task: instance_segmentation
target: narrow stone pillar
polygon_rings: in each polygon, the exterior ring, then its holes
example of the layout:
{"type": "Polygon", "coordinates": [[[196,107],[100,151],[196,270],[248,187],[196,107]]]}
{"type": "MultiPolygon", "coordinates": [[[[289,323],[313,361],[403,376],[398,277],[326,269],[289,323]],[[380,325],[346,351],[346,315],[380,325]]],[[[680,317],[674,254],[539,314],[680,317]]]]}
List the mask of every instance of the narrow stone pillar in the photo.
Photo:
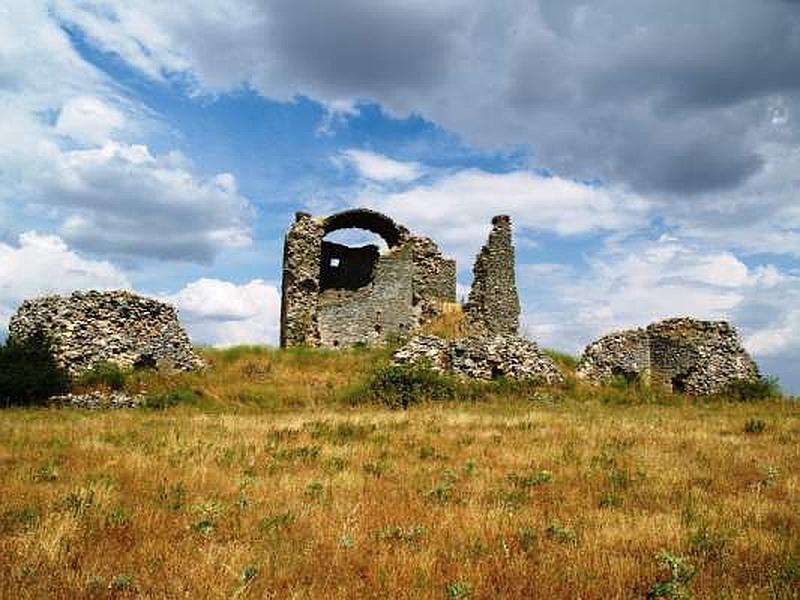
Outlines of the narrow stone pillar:
{"type": "Polygon", "coordinates": [[[477,256],[473,269],[474,278],[471,290],[464,310],[468,326],[472,332],[483,335],[490,334],[516,335],[519,327],[520,306],[515,277],[515,259],[510,216],[500,215],[492,218],[492,228],[487,241],[477,256]]]}
{"type": "Polygon", "coordinates": [[[287,234],[284,245],[280,341],[281,347],[301,346],[317,346],[321,343],[317,319],[317,309],[319,288],[321,245],[325,234],[323,224],[306,212],[296,212],[294,223],[287,234]]]}

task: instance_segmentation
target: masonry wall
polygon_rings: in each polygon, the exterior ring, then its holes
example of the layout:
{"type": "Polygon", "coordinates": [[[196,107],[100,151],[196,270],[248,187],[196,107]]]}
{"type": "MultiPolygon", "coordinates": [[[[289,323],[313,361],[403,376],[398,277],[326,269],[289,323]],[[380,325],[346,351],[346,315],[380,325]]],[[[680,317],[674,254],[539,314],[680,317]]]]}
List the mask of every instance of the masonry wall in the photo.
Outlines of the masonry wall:
{"type": "Polygon", "coordinates": [[[310,345],[314,346],[319,345],[320,338],[317,320],[317,297],[319,290],[321,243],[325,233],[322,223],[307,213],[298,212],[285,240],[284,249],[281,314],[281,337],[280,342],[282,347],[310,345]]]}
{"type": "Polygon", "coordinates": [[[357,343],[377,344],[388,338],[404,335],[416,327],[418,316],[412,303],[414,264],[410,247],[402,247],[391,251],[377,259],[372,282],[362,288],[354,290],[338,289],[326,289],[319,296],[318,317],[321,345],[329,347],[351,346],[357,343]]]}
{"type": "Polygon", "coordinates": [[[89,292],[74,292],[69,296],[49,296],[25,301],[10,320],[9,333],[13,338],[24,339],[40,331],[51,339],[55,359],[73,375],[81,374],[98,362],[112,362],[123,368],[142,366],[162,367],[186,370],[202,367],[204,363],[194,352],[188,337],[179,322],[176,310],[171,305],[125,291],[89,292]]]}
{"type": "Polygon", "coordinates": [[[639,377],[654,384],[679,392],[695,394],[711,394],[723,391],[727,385],[739,380],[756,380],[759,376],[757,365],[742,347],[735,329],[727,322],[704,321],[687,318],[674,318],[651,324],[645,329],[634,329],[604,336],[588,346],[576,370],[578,377],[599,384],[619,375],[629,378],[639,377]]]}
{"type": "Polygon", "coordinates": [[[435,243],[429,238],[414,235],[384,215],[365,209],[355,209],[317,219],[306,213],[297,213],[295,221],[287,234],[284,249],[282,305],[281,312],[281,346],[348,346],[358,343],[380,343],[391,337],[409,334],[440,314],[443,303],[456,301],[456,269],[454,260],[445,258],[435,243]],[[353,248],[324,240],[325,234],[343,228],[362,228],[380,235],[388,243],[389,251],[382,256],[375,245],[353,248]]]}
{"type": "Polygon", "coordinates": [[[478,334],[517,335],[519,324],[520,306],[515,277],[515,258],[510,217],[503,215],[492,218],[492,228],[487,241],[476,258],[473,270],[473,284],[464,310],[469,329],[478,334]]]}

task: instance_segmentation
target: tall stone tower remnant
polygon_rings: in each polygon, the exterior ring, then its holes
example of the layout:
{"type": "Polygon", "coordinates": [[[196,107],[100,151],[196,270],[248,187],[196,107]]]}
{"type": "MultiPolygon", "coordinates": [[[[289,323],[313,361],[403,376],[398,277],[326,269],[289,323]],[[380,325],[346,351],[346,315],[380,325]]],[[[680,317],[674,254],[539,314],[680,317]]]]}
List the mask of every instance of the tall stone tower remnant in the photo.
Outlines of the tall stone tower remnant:
{"type": "Polygon", "coordinates": [[[512,238],[511,218],[506,215],[497,215],[492,220],[492,228],[487,241],[476,258],[473,270],[474,278],[471,290],[464,309],[469,329],[476,334],[516,335],[519,327],[520,304],[516,285],[515,270],[515,253],[512,238]]]}

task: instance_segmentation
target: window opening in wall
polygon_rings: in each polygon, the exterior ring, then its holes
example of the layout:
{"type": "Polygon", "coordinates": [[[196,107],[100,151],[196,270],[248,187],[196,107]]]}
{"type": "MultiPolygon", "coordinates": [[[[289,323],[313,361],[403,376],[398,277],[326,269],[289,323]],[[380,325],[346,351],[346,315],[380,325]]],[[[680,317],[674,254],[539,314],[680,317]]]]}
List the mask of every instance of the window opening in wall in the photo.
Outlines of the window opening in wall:
{"type": "Polygon", "coordinates": [[[330,259],[330,266],[333,267],[339,267],[340,265],[340,259],[337,257],[335,257],[330,259]]]}

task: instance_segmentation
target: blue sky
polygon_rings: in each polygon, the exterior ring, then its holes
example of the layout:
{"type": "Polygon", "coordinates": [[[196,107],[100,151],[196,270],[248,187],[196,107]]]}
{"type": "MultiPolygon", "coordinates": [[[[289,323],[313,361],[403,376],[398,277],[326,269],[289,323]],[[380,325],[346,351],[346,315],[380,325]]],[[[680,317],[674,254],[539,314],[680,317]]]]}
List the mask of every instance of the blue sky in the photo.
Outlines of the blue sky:
{"type": "Polygon", "coordinates": [[[429,235],[458,260],[461,290],[469,289],[472,260],[485,239],[492,214],[509,213],[514,221],[525,333],[545,345],[576,353],[600,334],[677,315],[731,319],[760,364],[791,390],[800,391],[800,143],[800,5],[786,0],[679,2],[599,0],[591,5],[565,0],[481,2],[466,0],[313,3],[278,0],[186,1],[167,4],[148,0],[10,0],[0,9],[0,100],[6,116],[0,129],[0,330],[24,297],[85,287],[128,287],[175,302],[195,341],[215,344],[276,343],[282,237],[296,209],[322,214],[357,205],[383,210],[415,231],[429,235]]]}

